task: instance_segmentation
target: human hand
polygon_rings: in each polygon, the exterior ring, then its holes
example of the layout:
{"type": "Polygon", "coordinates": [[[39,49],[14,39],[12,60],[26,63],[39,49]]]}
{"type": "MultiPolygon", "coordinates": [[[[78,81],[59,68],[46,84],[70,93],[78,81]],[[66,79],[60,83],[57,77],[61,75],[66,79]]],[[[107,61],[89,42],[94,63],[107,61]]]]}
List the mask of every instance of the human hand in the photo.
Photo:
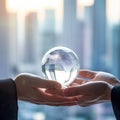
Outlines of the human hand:
{"type": "Polygon", "coordinates": [[[22,100],[37,104],[45,105],[58,106],[67,106],[76,105],[76,100],[73,98],[67,98],[62,96],[58,96],[53,94],[50,94],[46,92],[44,92],[48,89],[56,90],[61,88],[61,85],[58,83],[54,81],[46,80],[43,79],[38,76],[30,74],[22,74],[18,75],[15,79],[15,82],[17,90],[17,95],[19,100],[22,100]]]}
{"type": "MultiPolygon", "coordinates": [[[[81,70],[78,75],[77,79],[75,79],[69,87],[70,88],[65,89],[65,92],[66,93],[67,93],[66,91],[71,92],[73,91],[74,97],[76,96],[74,95],[82,94],[78,97],[78,96],[75,97],[80,98],[77,100],[79,101],[79,105],[84,106],[86,106],[106,101],[110,99],[110,95],[106,93],[106,94],[103,95],[102,90],[100,90],[106,86],[109,86],[105,88],[111,88],[116,85],[120,85],[120,83],[118,79],[113,75],[109,73],[98,71],[82,70],[81,70]],[[76,93],[75,94],[74,89],[75,89],[79,90],[81,91],[76,93]],[[84,88],[83,91],[85,90],[86,91],[81,94],[82,89],[82,88],[84,88]],[[102,91],[100,95],[100,92],[98,95],[97,91],[102,91]],[[99,88],[102,84],[102,86],[99,90],[99,88]],[[90,101],[94,100],[93,101],[93,102],[90,101]],[[80,89],[78,88],[80,87],[80,89]]],[[[72,96],[71,94],[70,96],[72,96]]]]}
{"type": "Polygon", "coordinates": [[[88,82],[80,85],[79,86],[69,87],[64,90],[64,95],[67,97],[75,97],[78,102],[79,105],[84,107],[85,106],[89,106],[91,105],[100,103],[108,101],[111,99],[111,91],[113,86],[105,82],[101,81],[96,81],[92,82],[88,82]]]}
{"type": "Polygon", "coordinates": [[[120,81],[113,75],[109,73],[105,72],[97,71],[85,70],[81,70],[79,73],[78,78],[70,85],[74,86],[72,85],[78,85],[91,81],[103,81],[108,83],[114,86],[116,85],[120,85],[120,81]]]}

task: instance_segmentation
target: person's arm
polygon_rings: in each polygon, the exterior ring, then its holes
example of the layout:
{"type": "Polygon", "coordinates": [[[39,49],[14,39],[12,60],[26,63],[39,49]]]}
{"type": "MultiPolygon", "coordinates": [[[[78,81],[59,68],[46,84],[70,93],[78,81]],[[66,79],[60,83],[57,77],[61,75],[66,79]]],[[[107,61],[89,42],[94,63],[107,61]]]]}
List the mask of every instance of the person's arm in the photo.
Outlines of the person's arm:
{"type": "Polygon", "coordinates": [[[17,120],[17,114],[18,110],[17,99],[16,87],[15,82],[11,79],[7,79],[3,80],[0,80],[0,120],[17,120]]]}
{"type": "Polygon", "coordinates": [[[118,120],[120,120],[120,86],[116,86],[114,87],[113,88],[111,94],[111,100],[114,112],[117,119],[118,120]]]}
{"type": "Polygon", "coordinates": [[[61,87],[62,86],[58,83],[54,81],[42,79],[40,76],[29,74],[19,74],[14,80],[10,79],[2,80],[0,80],[0,120],[17,120],[17,115],[18,109],[17,100],[22,100],[28,102],[30,102],[36,104],[43,105],[60,106],[67,106],[76,105],[76,99],[71,97],[72,98],[69,98],[62,96],[50,94],[45,91],[48,89],[60,89],[61,87]]]}
{"type": "Polygon", "coordinates": [[[115,115],[117,119],[118,120],[120,120],[120,80],[117,79],[114,75],[104,72],[97,71],[85,70],[81,70],[79,73],[78,78],[73,82],[69,88],[65,89],[65,91],[64,91],[66,96],[76,96],[79,102],[78,104],[82,106],[87,106],[95,104],[101,102],[107,101],[111,101],[112,103],[113,108],[115,115]],[[96,82],[106,82],[106,85],[103,83],[96,84],[96,82]],[[106,88],[108,89],[103,89],[106,88]],[[108,96],[110,97],[105,97],[108,96]]]}

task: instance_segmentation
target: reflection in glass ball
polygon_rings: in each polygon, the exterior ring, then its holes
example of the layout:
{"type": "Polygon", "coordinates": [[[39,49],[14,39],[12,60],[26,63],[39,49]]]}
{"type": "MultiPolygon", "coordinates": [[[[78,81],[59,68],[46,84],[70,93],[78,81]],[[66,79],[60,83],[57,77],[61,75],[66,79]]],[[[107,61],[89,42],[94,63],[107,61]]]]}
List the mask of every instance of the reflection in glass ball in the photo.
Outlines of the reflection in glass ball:
{"type": "Polygon", "coordinates": [[[42,72],[45,76],[47,79],[51,80],[55,80],[60,83],[64,87],[69,85],[76,77],[80,68],[79,59],[77,55],[70,49],[65,47],[56,47],[51,49],[43,56],[42,63],[42,72]]]}

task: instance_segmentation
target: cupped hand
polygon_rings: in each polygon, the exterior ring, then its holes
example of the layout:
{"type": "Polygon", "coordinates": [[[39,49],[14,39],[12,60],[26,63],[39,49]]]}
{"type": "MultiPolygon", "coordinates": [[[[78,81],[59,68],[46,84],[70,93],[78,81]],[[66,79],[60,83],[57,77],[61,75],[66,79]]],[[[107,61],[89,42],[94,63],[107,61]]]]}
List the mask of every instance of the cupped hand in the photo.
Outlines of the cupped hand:
{"type": "Polygon", "coordinates": [[[109,73],[100,71],[96,71],[86,70],[81,70],[80,72],[79,70],[78,78],[70,85],[78,85],[91,81],[103,81],[108,83],[114,86],[116,85],[120,85],[120,81],[113,75],[109,73]]]}
{"type": "Polygon", "coordinates": [[[17,95],[19,100],[22,100],[37,104],[44,105],[61,106],[67,106],[76,105],[76,99],[71,97],[72,98],[63,97],[65,96],[59,96],[58,94],[58,96],[54,94],[50,94],[46,92],[47,89],[52,90],[54,90],[61,89],[61,85],[58,83],[54,81],[49,80],[45,80],[38,76],[30,74],[22,73],[24,74],[20,74],[15,78],[15,82],[17,90],[17,95]]]}
{"type": "Polygon", "coordinates": [[[107,83],[108,82],[100,81],[96,81],[92,82],[88,82],[77,86],[71,87],[66,88],[64,91],[64,95],[67,97],[75,97],[78,102],[79,105],[84,107],[85,106],[89,106],[91,105],[100,103],[105,102],[110,100],[111,96],[111,90],[113,86],[107,83]]]}

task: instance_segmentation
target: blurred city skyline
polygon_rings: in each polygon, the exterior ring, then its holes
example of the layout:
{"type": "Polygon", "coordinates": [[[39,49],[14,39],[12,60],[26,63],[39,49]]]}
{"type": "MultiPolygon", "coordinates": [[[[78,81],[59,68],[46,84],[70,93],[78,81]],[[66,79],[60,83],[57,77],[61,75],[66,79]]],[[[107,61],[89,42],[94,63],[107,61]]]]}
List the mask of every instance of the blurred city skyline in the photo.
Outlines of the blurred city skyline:
{"type": "MultiPolygon", "coordinates": [[[[65,46],[73,49],[80,59],[80,63],[81,69],[89,69],[109,72],[113,74],[120,79],[120,52],[119,54],[120,48],[120,6],[119,8],[120,0],[43,0],[45,1],[39,0],[0,0],[0,78],[14,77],[18,74],[22,72],[27,72],[36,74],[41,76],[41,60],[44,54],[51,48],[57,46],[65,46]]],[[[19,120],[83,120],[115,120],[110,104],[102,104],[91,107],[86,108],[76,107],[61,107],[35,106],[29,103],[19,102],[19,120]],[[59,114],[62,110],[63,117],[59,114]]]]}

